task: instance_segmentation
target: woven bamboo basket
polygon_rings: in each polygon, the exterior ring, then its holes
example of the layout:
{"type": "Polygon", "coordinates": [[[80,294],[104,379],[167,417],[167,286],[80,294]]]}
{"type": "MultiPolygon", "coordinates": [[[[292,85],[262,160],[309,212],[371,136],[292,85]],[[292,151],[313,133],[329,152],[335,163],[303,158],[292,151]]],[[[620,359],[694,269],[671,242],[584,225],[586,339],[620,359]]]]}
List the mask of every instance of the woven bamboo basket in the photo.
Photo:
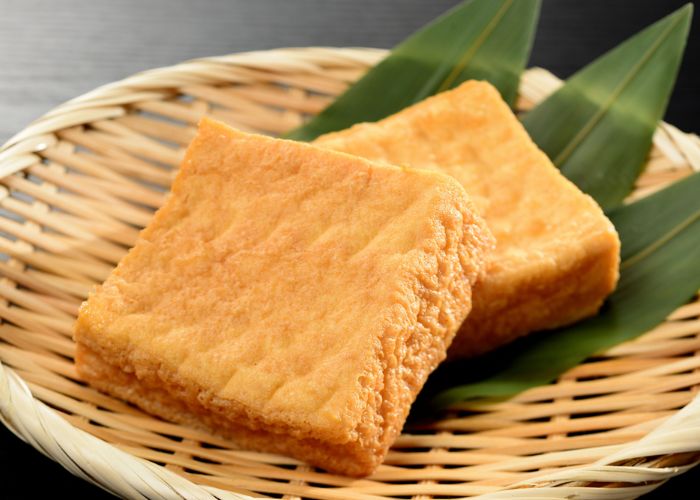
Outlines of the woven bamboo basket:
{"type": "MultiPolygon", "coordinates": [[[[430,423],[406,428],[375,475],[359,480],[333,475],[285,457],[239,450],[225,440],[154,418],[131,406],[93,390],[78,379],[73,364],[72,324],[79,305],[91,288],[105,278],[164,199],[175,170],[201,116],[207,113],[240,129],[275,134],[291,129],[321,109],[386,53],[382,50],[310,48],[277,50],[203,59],[142,73],[98,89],[54,109],[11,139],[0,151],[0,415],[7,428],[74,473],[121,496],[132,498],[229,498],[270,497],[328,499],[447,498],[483,495],[487,498],[572,498],[617,499],[638,497],[700,461],[700,399],[693,402],[700,379],[700,299],[679,308],[663,324],[639,338],[593,357],[560,377],[555,383],[531,389],[506,401],[487,405],[461,404],[438,416],[430,423]]],[[[640,198],[700,168],[700,139],[663,123],[657,131],[648,164],[631,198],[640,198]]],[[[520,91],[519,109],[528,109],[562,83],[542,68],[526,71],[520,91]]]]}

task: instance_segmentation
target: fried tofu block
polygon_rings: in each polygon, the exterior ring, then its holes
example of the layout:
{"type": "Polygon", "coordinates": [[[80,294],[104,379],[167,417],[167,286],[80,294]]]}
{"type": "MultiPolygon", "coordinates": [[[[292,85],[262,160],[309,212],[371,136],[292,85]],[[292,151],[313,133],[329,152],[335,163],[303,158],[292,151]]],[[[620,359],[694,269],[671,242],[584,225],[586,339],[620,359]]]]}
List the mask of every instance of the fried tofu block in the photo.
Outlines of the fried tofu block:
{"type": "Polygon", "coordinates": [[[315,141],[317,145],[379,161],[446,173],[458,180],[472,197],[497,240],[497,250],[491,254],[488,273],[475,287],[473,309],[451,346],[448,356],[452,358],[477,355],[510,342],[526,333],[566,325],[596,313],[605,298],[615,287],[618,277],[620,243],[616,231],[597,204],[563,176],[543,152],[538,149],[495,88],[486,82],[469,81],[453,90],[441,93],[379,122],[360,124],[343,131],[322,136],[315,141]]]}
{"type": "Polygon", "coordinates": [[[211,430],[249,448],[286,454],[335,472],[361,477],[375,469],[402,428],[410,406],[431,371],[444,359],[447,347],[471,306],[471,287],[485,267],[485,255],[495,245],[491,233],[475,211],[463,188],[447,175],[383,165],[305,144],[242,133],[205,118],[188,150],[168,200],[142,232],[136,244],[107,279],[81,307],[75,329],[77,370],[88,383],[168,419],[211,430]]]}

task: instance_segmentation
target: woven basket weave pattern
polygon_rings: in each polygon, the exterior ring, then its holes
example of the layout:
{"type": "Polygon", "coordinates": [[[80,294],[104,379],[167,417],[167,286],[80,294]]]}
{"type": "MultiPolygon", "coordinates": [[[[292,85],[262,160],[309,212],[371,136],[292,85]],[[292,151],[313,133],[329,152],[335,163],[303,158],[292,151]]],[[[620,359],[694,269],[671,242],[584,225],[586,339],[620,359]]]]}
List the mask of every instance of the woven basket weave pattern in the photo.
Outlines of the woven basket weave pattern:
{"type": "MultiPolygon", "coordinates": [[[[486,406],[460,405],[430,424],[406,429],[374,477],[357,480],[331,475],[289,458],[238,450],[226,441],[195,430],[157,420],[120,401],[96,392],[79,381],[73,366],[72,324],[78,307],[93,285],[103,281],[165,198],[173,174],[202,114],[208,114],[243,130],[279,135],[319,111],[386,53],[375,49],[279,49],[207,59],[147,72],[101,88],[58,107],[12,138],[0,151],[0,269],[0,414],[6,426],[77,474],[126,497],[243,498],[239,494],[329,499],[405,497],[419,499],[484,495],[490,498],[564,498],[575,494],[590,498],[628,498],[640,495],[700,461],[700,402],[691,405],[700,377],[700,300],[680,308],[662,325],[638,339],[616,347],[567,372],[554,384],[529,390],[508,401],[486,406]]],[[[657,132],[648,165],[630,199],[640,198],[700,168],[700,140],[663,123],[657,132]]],[[[557,88],[560,82],[545,70],[533,69],[524,74],[518,107],[525,110],[557,88]]]]}

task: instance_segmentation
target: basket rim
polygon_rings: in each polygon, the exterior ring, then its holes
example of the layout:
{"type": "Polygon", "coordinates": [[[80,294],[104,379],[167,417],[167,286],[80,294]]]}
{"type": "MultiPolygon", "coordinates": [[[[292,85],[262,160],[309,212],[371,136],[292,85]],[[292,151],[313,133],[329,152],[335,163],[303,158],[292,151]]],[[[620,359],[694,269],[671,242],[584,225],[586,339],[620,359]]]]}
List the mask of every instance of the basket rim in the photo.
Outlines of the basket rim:
{"type": "MultiPolygon", "coordinates": [[[[0,149],[0,179],[22,170],[38,160],[36,154],[56,142],[55,132],[70,126],[121,116],[125,113],[123,106],[138,100],[166,97],[165,90],[195,83],[226,83],[231,68],[262,68],[279,72],[320,71],[324,65],[342,63],[369,66],[381,60],[389,51],[382,49],[362,48],[301,47],[274,49],[195,59],[174,65],[148,70],[98,88],[55,107],[10,138],[0,149]]],[[[215,498],[248,499],[252,497],[197,484],[157,464],[134,456],[72,425],[47,405],[35,398],[20,376],[0,361],[0,421],[17,436],[76,475],[102,488],[125,497],[145,496],[149,498],[215,498]]],[[[700,452],[700,395],[640,440],[630,443],[621,450],[594,463],[536,477],[531,481],[516,484],[498,492],[481,495],[480,498],[562,498],[568,495],[610,489],[581,485],[586,482],[609,481],[630,483],[624,490],[632,496],[642,495],[664,481],[689,469],[695,464],[657,468],[621,465],[621,461],[650,456],[668,456],[680,453],[700,452]]],[[[686,134],[666,123],[661,123],[654,138],[655,145],[666,151],[669,139],[694,170],[700,170],[700,140],[693,134],[686,134]]],[[[553,92],[561,82],[545,70],[533,67],[523,74],[520,91],[524,94],[532,81],[545,79],[553,92]]],[[[537,93],[530,88],[529,95],[537,93]]]]}

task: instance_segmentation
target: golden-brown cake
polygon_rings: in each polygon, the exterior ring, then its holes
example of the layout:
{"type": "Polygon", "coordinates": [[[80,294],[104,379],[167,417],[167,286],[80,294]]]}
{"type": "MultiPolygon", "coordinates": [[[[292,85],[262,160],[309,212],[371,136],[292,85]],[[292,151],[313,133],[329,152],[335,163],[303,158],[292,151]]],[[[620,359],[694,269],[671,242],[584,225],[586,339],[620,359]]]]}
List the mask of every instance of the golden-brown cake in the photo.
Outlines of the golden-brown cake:
{"type": "Polygon", "coordinates": [[[498,241],[496,251],[491,254],[488,273],[475,287],[473,309],[450,348],[449,357],[473,356],[505,344],[526,333],[565,325],[595,313],[618,280],[619,240],[614,228],[596,203],[565,178],[536,146],[495,89],[486,82],[469,81],[454,89],[428,99],[379,122],[360,124],[343,131],[322,136],[315,141],[317,145],[378,161],[447,173],[459,181],[471,196],[498,241]]]}
{"type": "Polygon", "coordinates": [[[75,330],[78,372],[89,383],[168,419],[213,430],[251,448],[288,454],[329,470],[350,475],[366,475],[374,470],[401,429],[410,406],[429,373],[437,366],[471,305],[471,287],[484,268],[485,255],[493,246],[493,238],[458,183],[446,175],[374,164],[370,161],[304,144],[242,133],[205,118],[188,150],[168,200],[112,274],[81,307],[75,330]]]}

